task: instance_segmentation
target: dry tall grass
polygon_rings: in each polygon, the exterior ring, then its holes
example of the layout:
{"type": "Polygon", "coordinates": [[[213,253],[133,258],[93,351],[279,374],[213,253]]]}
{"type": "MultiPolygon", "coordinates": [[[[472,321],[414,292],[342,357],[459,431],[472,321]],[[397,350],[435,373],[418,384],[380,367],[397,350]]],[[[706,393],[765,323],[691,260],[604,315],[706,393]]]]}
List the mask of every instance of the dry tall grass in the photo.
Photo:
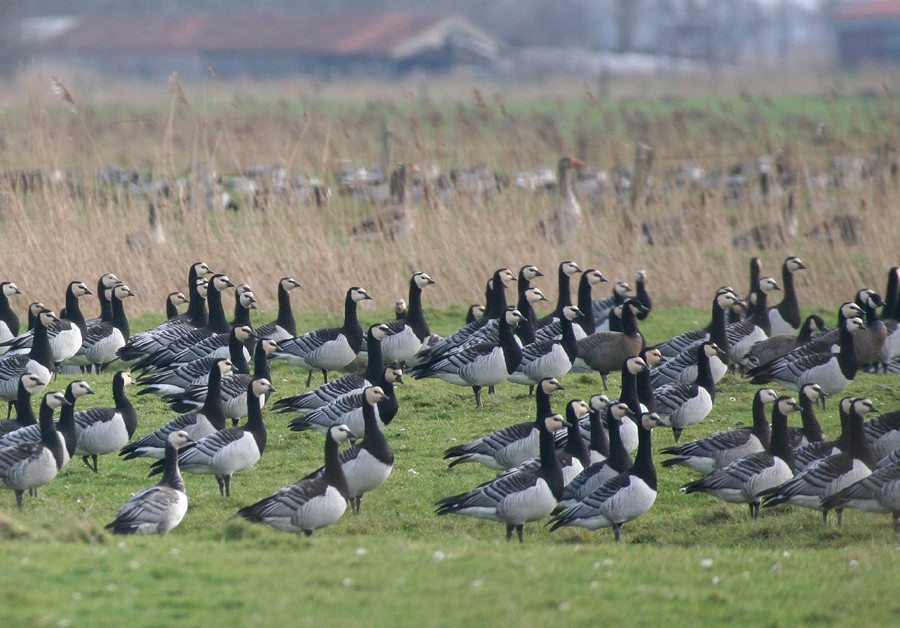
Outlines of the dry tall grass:
{"type": "Polygon", "coordinates": [[[756,92],[704,102],[696,99],[600,100],[584,85],[548,92],[541,102],[537,87],[472,87],[458,81],[430,87],[428,93],[381,85],[368,102],[358,87],[346,86],[345,102],[335,95],[336,87],[306,82],[254,85],[212,83],[200,86],[146,86],[143,100],[132,87],[117,90],[95,84],[81,92],[78,84],[66,83],[71,102],[59,101],[45,80],[23,80],[8,87],[0,131],[0,169],[66,173],[63,178],[26,191],[0,182],[0,278],[16,281],[27,296],[59,306],[65,284],[74,277],[92,283],[103,272],[114,271],[139,294],[133,310],[160,309],[164,294],[184,285],[187,264],[200,259],[257,289],[263,308],[273,310],[276,280],[290,274],[305,286],[294,298],[298,309],[337,311],[347,285],[363,285],[383,307],[405,293],[410,270],[425,269],[439,282],[426,295],[427,305],[481,301],[484,282],[495,267],[535,263],[549,275],[544,287],[552,295],[555,266],[564,258],[599,269],[612,280],[629,279],[637,268],[648,269],[652,294],[660,305],[706,306],[714,289],[725,282],[745,289],[747,259],[760,251],[732,247],[732,237],[760,223],[779,223],[792,190],[799,222],[798,237],[763,252],[765,273],[777,276],[784,255],[800,255],[810,269],[797,279],[802,303],[836,303],[863,285],[882,288],[888,267],[898,262],[897,182],[883,162],[859,180],[846,178],[841,187],[825,183],[837,158],[893,155],[898,140],[896,99],[890,90],[793,101],[756,92]],[[386,124],[393,128],[395,161],[436,165],[442,171],[481,163],[505,175],[555,161],[561,155],[581,151],[591,167],[606,169],[632,165],[635,141],[647,142],[655,151],[649,198],[632,209],[626,194],[585,195],[583,237],[560,245],[542,238],[535,229],[557,200],[508,187],[482,202],[463,195],[445,203],[412,202],[415,230],[395,241],[356,241],[349,237],[352,226],[376,209],[360,201],[335,194],[326,207],[273,197],[256,210],[244,198],[238,213],[208,207],[198,193],[159,209],[165,244],[129,247],[124,236],[147,227],[147,200],[98,182],[98,170],[111,162],[156,177],[175,178],[199,162],[226,176],[257,164],[278,162],[292,172],[321,176],[334,188],[333,173],[343,164],[372,165],[380,160],[380,129],[386,124]],[[674,184],[677,166],[694,163],[710,173],[782,150],[792,180],[765,198],[754,181],[735,202],[720,188],[700,190],[674,184]],[[804,239],[803,234],[836,213],[854,213],[863,219],[859,244],[804,239]],[[640,235],[641,222],[679,216],[682,235],[647,246],[640,235]]]}

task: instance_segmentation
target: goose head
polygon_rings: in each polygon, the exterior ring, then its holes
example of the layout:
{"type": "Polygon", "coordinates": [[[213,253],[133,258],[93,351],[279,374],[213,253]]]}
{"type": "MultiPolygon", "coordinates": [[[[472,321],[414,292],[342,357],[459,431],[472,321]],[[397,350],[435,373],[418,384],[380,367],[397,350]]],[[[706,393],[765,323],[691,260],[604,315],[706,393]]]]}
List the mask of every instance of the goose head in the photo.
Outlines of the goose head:
{"type": "Polygon", "coordinates": [[[720,291],[716,297],[716,301],[717,307],[726,312],[734,304],[738,301],[738,297],[733,292],[727,291],[720,291]]]}
{"type": "Polygon", "coordinates": [[[167,442],[173,446],[176,450],[187,446],[195,442],[185,430],[176,430],[168,435],[167,442]]]}
{"type": "Polygon", "coordinates": [[[117,379],[121,380],[124,386],[127,386],[133,383],[133,378],[130,372],[122,370],[116,373],[113,380],[117,379]]]}
{"type": "Polygon", "coordinates": [[[511,327],[515,327],[519,322],[526,320],[524,316],[515,308],[508,308],[504,314],[504,319],[507,324],[511,327]]]}
{"type": "Polygon", "coordinates": [[[57,320],[59,320],[55,313],[50,310],[46,309],[42,309],[38,315],[38,319],[40,320],[41,324],[47,327],[57,320]]]}
{"type": "Polygon", "coordinates": [[[121,301],[135,296],[134,292],[126,285],[121,283],[110,289],[107,290],[107,298],[121,301]]]}
{"type": "Polygon", "coordinates": [[[525,292],[525,296],[528,303],[534,303],[542,301],[547,301],[548,299],[540,289],[535,287],[529,287],[525,292]]]}
{"type": "Polygon", "coordinates": [[[565,387],[555,378],[545,378],[540,381],[539,385],[542,391],[546,394],[550,394],[555,391],[560,390],[565,390],[565,387]]]}
{"type": "Polygon", "coordinates": [[[551,434],[553,434],[557,431],[570,425],[563,417],[563,416],[557,413],[558,414],[553,414],[543,418],[540,422],[544,429],[551,434]]]}
{"type": "Polygon", "coordinates": [[[394,310],[396,315],[405,315],[408,310],[408,305],[404,298],[399,298],[395,300],[394,306],[394,310]]]}
{"type": "Polygon", "coordinates": [[[785,267],[788,271],[792,273],[797,271],[806,269],[806,267],[800,259],[800,258],[795,256],[791,256],[786,259],[784,263],[785,267]]]}
{"type": "Polygon", "coordinates": [[[626,403],[616,403],[609,406],[608,411],[613,419],[620,423],[627,417],[632,419],[633,414],[626,403]]]}
{"type": "Polygon", "coordinates": [[[372,300],[372,297],[367,293],[365,289],[355,286],[349,289],[349,294],[352,300],[357,303],[364,300],[372,300]]]}
{"type": "Polygon", "coordinates": [[[576,320],[576,319],[584,314],[575,306],[566,306],[563,310],[563,315],[567,320],[572,321],[576,320]]]}
{"type": "Polygon", "coordinates": [[[412,277],[415,284],[419,289],[423,289],[427,286],[435,283],[435,281],[427,274],[423,272],[415,272],[412,277]]]}
{"type": "Polygon", "coordinates": [[[665,361],[664,357],[659,349],[653,348],[642,350],[642,356],[648,367],[653,368],[665,361]]]}
{"type": "Polygon", "coordinates": [[[476,320],[483,318],[485,314],[486,310],[485,306],[480,304],[473,304],[469,306],[468,312],[472,317],[475,321],[476,320]]]}
{"type": "Polygon", "coordinates": [[[650,311],[645,305],[635,298],[629,298],[621,305],[631,307],[635,312],[642,313],[646,313],[650,311]]]}
{"type": "Polygon", "coordinates": [[[363,395],[365,402],[370,405],[374,405],[381,401],[387,399],[387,395],[381,387],[377,386],[370,386],[365,389],[363,395]]]}
{"type": "Polygon", "coordinates": [[[343,424],[338,424],[329,428],[328,435],[332,440],[338,443],[345,442],[356,443],[357,437],[355,433],[351,431],[349,427],[343,424]]]}
{"type": "Polygon", "coordinates": [[[820,401],[823,411],[825,408],[825,401],[828,395],[825,392],[818,384],[806,384],[800,389],[800,394],[807,398],[812,402],[820,401]]]}
{"type": "Polygon", "coordinates": [[[570,423],[574,420],[577,420],[586,415],[590,412],[590,407],[583,399],[573,399],[568,402],[567,407],[567,412],[566,416],[570,423]]]}
{"type": "Polygon", "coordinates": [[[864,316],[864,312],[860,306],[852,302],[844,302],[840,308],[840,316],[845,319],[848,319],[854,317],[860,317],[864,316]]]}
{"type": "Polygon", "coordinates": [[[236,327],[233,331],[236,338],[242,343],[243,343],[250,339],[253,335],[253,331],[247,324],[242,326],[236,327]]]}
{"type": "Polygon", "coordinates": [[[249,389],[253,396],[259,397],[277,392],[269,380],[265,378],[254,378],[249,385],[249,389]]]}
{"type": "Polygon", "coordinates": [[[196,284],[196,290],[199,296],[205,299],[208,295],[209,285],[209,281],[204,278],[198,278],[196,284]]]}
{"type": "Polygon", "coordinates": [[[719,356],[720,358],[724,358],[726,354],[717,344],[713,342],[708,341],[703,343],[702,347],[705,354],[708,358],[715,356],[719,356]]]}
{"type": "Polygon", "coordinates": [[[403,371],[396,363],[385,367],[384,373],[385,381],[394,384],[404,384],[402,377],[403,371]]]}
{"type": "Polygon", "coordinates": [[[31,373],[25,373],[20,378],[23,387],[29,395],[34,393],[36,388],[45,386],[47,382],[43,381],[38,375],[31,373]]]}
{"type": "Polygon", "coordinates": [[[100,277],[98,283],[105,288],[112,288],[118,284],[122,283],[115,274],[111,273],[106,273],[100,277]]]}
{"type": "Polygon", "coordinates": [[[264,353],[270,358],[274,353],[278,347],[277,342],[271,339],[267,338],[260,341],[262,344],[264,353]]]}
{"type": "Polygon", "coordinates": [[[199,262],[192,265],[193,273],[198,277],[202,277],[213,274],[213,272],[207,264],[203,262],[199,262]]]}
{"type": "Polygon", "coordinates": [[[779,413],[786,416],[790,413],[801,410],[801,406],[796,401],[796,400],[789,396],[781,396],[775,401],[775,406],[779,413]]]}
{"type": "Polygon", "coordinates": [[[221,375],[225,375],[233,370],[233,362],[229,359],[221,359],[216,362],[218,369],[221,375]]]}
{"type": "Polygon", "coordinates": [[[257,300],[253,292],[248,290],[240,293],[238,299],[241,306],[246,309],[257,309],[257,300]]]}
{"type": "Polygon", "coordinates": [[[183,293],[179,291],[169,293],[167,297],[167,301],[176,307],[182,304],[188,303],[188,299],[186,297],[183,293]]]}
{"type": "Polygon", "coordinates": [[[636,271],[634,275],[634,279],[635,283],[645,283],[647,279],[647,270],[641,269],[636,271]]]}
{"type": "Polygon", "coordinates": [[[602,283],[608,282],[608,278],[607,280],[598,269],[589,269],[583,273],[583,277],[587,280],[588,284],[592,286],[597,284],[602,283]]]}
{"type": "Polygon", "coordinates": [[[513,274],[508,268],[501,268],[495,272],[495,276],[497,276],[503,285],[503,287],[506,287],[510,284],[508,283],[517,281],[517,278],[513,274]]]}
{"type": "Polygon", "coordinates": [[[632,290],[630,286],[627,282],[618,282],[614,285],[613,290],[614,294],[620,297],[625,297],[632,294],[632,290]]]}
{"type": "Polygon", "coordinates": [[[565,275],[570,277],[578,273],[582,270],[576,263],[570,260],[566,260],[560,264],[560,271],[565,275]]]}
{"type": "Polygon", "coordinates": [[[650,431],[656,427],[664,425],[664,424],[658,413],[654,412],[641,413],[640,421],[643,429],[650,431]]]}
{"type": "Polygon", "coordinates": [[[866,398],[857,398],[853,400],[850,409],[851,413],[861,417],[868,413],[876,412],[880,411],[878,409],[870,399],[866,398]]]}
{"type": "Polygon", "coordinates": [[[873,290],[869,289],[862,289],[857,294],[857,303],[863,304],[870,309],[874,309],[883,306],[884,302],[880,294],[873,290]]]}
{"type": "Polygon", "coordinates": [[[9,282],[5,282],[1,284],[2,286],[2,292],[4,296],[9,297],[14,295],[18,295],[22,294],[18,288],[15,283],[9,282]]]}
{"type": "Polygon", "coordinates": [[[212,288],[220,292],[226,289],[235,287],[232,281],[226,275],[222,274],[217,274],[212,277],[210,281],[212,288]]]}
{"type": "Polygon", "coordinates": [[[64,406],[68,406],[72,404],[64,398],[63,393],[57,392],[49,392],[45,394],[44,401],[49,407],[55,409],[64,406]]]}
{"type": "Polygon", "coordinates": [[[855,333],[866,328],[866,326],[862,319],[858,317],[848,318],[845,322],[845,326],[851,333],[855,333]]]}
{"type": "Polygon", "coordinates": [[[609,407],[611,402],[607,395],[603,394],[596,394],[592,395],[589,401],[589,405],[592,410],[596,412],[600,412],[604,411],[609,407]]]}
{"type": "Polygon", "coordinates": [[[70,383],[67,388],[73,398],[80,398],[81,396],[95,394],[94,392],[87,382],[82,380],[77,380],[70,383]]]}
{"type": "Polygon", "coordinates": [[[392,335],[391,331],[389,326],[383,323],[373,325],[369,328],[369,332],[375,339],[382,340],[386,337],[392,335]]]}
{"type": "Polygon", "coordinates": [[[766,404],[773,403],[778,400],[778,395],[773,389],[769,388],[760,388],[755,395],[757,399],[759,399],[761,403],[766,404]]]}
{"type": "Polygon", "coordinates": [[[92,295],[93,293],[87,286],[84,282],[78,281],[69,283],[69,292],[77,298],[80,298],[87,295],[92,295]]]}
{"type": "Polygon", "coordinates": [[[544,276],[543,274],[536,266],[532,265],[526,265],[521,268],[519,274],[524,280],[530,281],[538,277],[544,276]]]}
{"type": "Polygon", "coordinates": [[[641,372],[645,372],[650,370],[650,368],[643,358],[635,356],[628,358],[624,361],[625,368],[630,374],[635,375],[641,372]]]}
{"type": "Polygon", "coordinates": [[[771,277],[766,277],[760,278],[758,286],[761,291],[765,293],[781,290],[781,288],[775,280],[771,277]]]}
{"type": "Polygon", "coordinates": [[[290,291],[296,288],[302,287],[300,283],[294,279],[290,277],[285,277],[280,280],[279,284],[282,289],[286,291],[290,291]]]}

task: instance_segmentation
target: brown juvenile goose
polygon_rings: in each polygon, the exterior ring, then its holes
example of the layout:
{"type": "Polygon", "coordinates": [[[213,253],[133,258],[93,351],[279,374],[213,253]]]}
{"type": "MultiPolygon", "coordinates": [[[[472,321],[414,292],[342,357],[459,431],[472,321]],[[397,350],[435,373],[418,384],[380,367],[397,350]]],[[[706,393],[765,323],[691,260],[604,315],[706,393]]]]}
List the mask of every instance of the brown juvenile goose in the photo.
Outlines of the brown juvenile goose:
{"type": "Polygon", "coordinates": [[[623,327],[623,332],[607,331],[597,332],[576,342],[577,354],[576,364],[583,368],[587,368],[600,372],[605,389],[608,389],[606,378],[608,373],[618,370],[627,358],[637,356],[644,347],[644,339],[638,328],[634,310],[641,311],[646,309],[637,299],[629,299],[621,306],[621,315],[623,327]]]}

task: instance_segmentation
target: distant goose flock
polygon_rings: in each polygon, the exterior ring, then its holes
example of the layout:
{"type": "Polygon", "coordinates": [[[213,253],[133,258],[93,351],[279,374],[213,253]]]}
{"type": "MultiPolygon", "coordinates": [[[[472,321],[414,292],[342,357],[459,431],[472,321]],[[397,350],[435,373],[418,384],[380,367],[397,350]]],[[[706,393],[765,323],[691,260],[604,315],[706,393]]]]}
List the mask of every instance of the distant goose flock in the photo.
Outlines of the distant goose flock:
{"type": "MultiPolygon", "coordinates": [[[[422,293],[436,281],[423,271],[410,274],[407,295],[394,301],[394,318],[362,327],[357,306],[374,297],[358,285],[345,289],[342,326],[305,331],[296,328],[290,294],[302,285],[290,276],[277,280],[278,318],[254,328],[249,313],[258,306],[253,290],[200,262],[189,265],[186,292],[174,291],[166,298],[164,323],[132,335],[125,308],[134,292],[111,272],[100,276],[95,293],[82,280],[68,283],[59,315],[39,302],[28,306],[29,328],[22,334],[11,300],[23,293],[14,282],[0,283],[0,395],[17,414],[0,423],[0,488],[13,490],[20,510],[26,492],[35,496],[74,455],[99,474],[99,457],[117,452],[124,461],[151,458],[150,475],[162,474],[159,483],[134,493],[105,528],[116,534],[169,533],[189,514],[185,475],[214,475],[222,498],[230,497],[235,474],[252,473],[268,447],[268,432],[262,411],[274,394],[269,361],[308,372],[307,387],[318,372],[325,382],[312,390],[289,391],[270,405],[293,431],[314,430],[324,439],[324,465],[262,499],[239,509],[235,517],[304,535],[338,523],[348,506],[360,517],[362,498],[389,481],[396,458],[385,428],[404,418],[403,378],[438,379],[474,390],[475,412],[487,413],[485,393],[508,382],[528,387],[536,405],[531,417],[443,451],[450,468],[469,462],[498,474],[470,490],[436,501],[437,515],[465,515],[504,523],[507,539],[523,541],[525,524],[545,520],[550,527],[610,528],[618,541],[624,525],[650,512],[659,490],[650,432],[659,425],[671,428],[677,445],[662,449],[662,467],[686,467],[703,476],[681,486],[682,493],[705,493],[727,502],[748,504],[753,519],[764,509],[790,504],[840,516],[846,508],[889,513],[900,532],[900,409],[864,420],[877,410],[871,400],[850,395],[840,400],[841,434],[827,440],[814,408],[851,386],[860,368],[879,373],[896,372],[900,348],[900,268],[890,269],[885,296],[863,288],[838,308],[834,329],[816,314],[802,319],[794,276],[808,267],[792,255],[781,265],[781,284],[763,274],[759,258],[750,261],[750,292],[745,298],[726,285],[714,291],[709,324],[648,346],[639,326],[653,311],[646,270],[634,272],[633,283],[613,282],[610,296],[596,298],[592,291],[607,280],[600,271],[565,259],[557,268],[555,308],[539,318],[533,304],[549,300],[533,282],[545,275],[534,265],[497,269],[487,281],[484,305],[472,305],[458,330],[441,339],[429,328],[422,293]],[[683,432],[704,421],[718,402],[717,384],[731,371],[756,388],[751,407],[740,411],[750,424],[679,444],[683,432]],[[84,380],[71,381],[64,393],[44,391],[59,373],[101,372],[112,368],[113,407],[74,408],[79,399],[94,392],[84,380]],[[155,430],[135,437],[139,416],[127,386],[161,397],[174,411],[155,430]],[[554,403],[571,371],[597,375],[596,386],[608,390],[607,374],[621,373],[621,391],[554,403]],[[100,317],[85,320],[80,303],[93,294],[100,302],[100,317]],[[224,297],[234,288],[234,319],[227,320],[224,297]],[[360,371],[329,379],[329,373],[360,364],[360,371]],[[516,283],[515,306],[508,305],[507,291],[516,283]],[[32,396],[42,399],[37,418],[32,408],[32,396]],[[780,303],[769,305],[771,293],[783,292],[780,303]]],[[[564,197],[562,209],[547,226],[560,238],[577,223],[578,214],[564,197]]]]}

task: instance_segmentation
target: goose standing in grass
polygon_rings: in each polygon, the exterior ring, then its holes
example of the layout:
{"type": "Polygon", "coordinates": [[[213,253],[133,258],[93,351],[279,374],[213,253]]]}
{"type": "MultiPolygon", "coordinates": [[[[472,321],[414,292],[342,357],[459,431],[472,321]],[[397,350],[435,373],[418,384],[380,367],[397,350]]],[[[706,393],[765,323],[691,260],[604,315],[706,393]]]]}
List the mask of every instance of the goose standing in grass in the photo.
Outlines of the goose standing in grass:
{"type": "Polygon", "coordinates": [[[20,322],[18,317],[11,307],[9,301],[10,297],[22,294],[14,282],[2,282],[0,285],[0,343],[10,340],[19,334],[20,322]]]}
{"type": "Polygon", "coordinates": [[[426,287],[435,283],[425,272],[414,272],[410,278],[408,300],[408,308],[403,321],[397,320],[387,323],[392,333],[382,340],[382,346],[383,358],[385,362],[392,362],[403,363],[412,358],[424,345],[431,333],[422,309],[421,298],[422,290],[426,287]]]}
{"type": "MultiPolygon", "coordinates": [[[[255,378],[248,386],[248,420],[243,426],[232,427],[221,430],[200,438],[196,445],[179,453],[179,463],[183,471],[193,474],[215,476],[222,496],[230,496],[230,482],[233,474],[253,467],[260,458],[266,448],[267,434],[260,407],[259,397],[277,392],[266,378],[255,378]]],[[[163,471],[163,461],[157,461],[151,468],[150,474],[154,475],[163,471]]]]}
{"type": "MultiPolygon", "coordinates": [[[[76,442],[74,415],[74,405],[81,396],[95,393],[86,382],[79,379],[68,383],[64,396],[69,405],[63,405],[60,411],[60,417],[56,424],[57,433],[64,447],[63,465],[67,464],[75,450],[76,442]]],[[[40,440],[40,424],[34,423],[3,435],[0,439],[0,448],[22,443],[40,440]]]]}
{"type": "MultiPolygon", "coordinates": [[[[508,426],[486,436],[461,445],[456,445],[445,450],[444,460],[452,459],[449,468],[461,463],[478,462],[491,469],[501,471],[515,466],[540,454],[538,431],[534,420],[508,426]]],[[[553,392],[566,389],[554,378],[546,378],[539,383],[536,389],[536,421],[552,414],[550,396],[553,392]]]]}
{"type": "Polygon", "coordinates": [[[81,411],[75,414],[77,444],[75,454],[82,456],[83,463],[96,473],[98,469],[98,456],[118,451],[129,442],[137,427],[137,414],[124,389],[133,381],[129,371],[118,371],[113,379],[112,388],[115,407],[96,407],[81,411]]]}
{"type": "Polygon", "coordinates": [[[638,376],[648,371],[649,367],[642,357],[636,356],[623,361],[621,373],[621,389],[618,402],[625,403],[631,412],[620,421],[620,432],[626,448],[629,452],[634,452],[638,445],[638,430],[634,418],[649,410],[641,401],[638,394],[637,383],[638,376]]]}
{"type": "Polygon", "coordinates": [[[795,334],[800,326],[802,320],[794,282],[794,273],[807,268],[797,256],[792,256],[785,259],[782,266],[782,278],[783,298],[778,305],[768,309],[768,316],[770,323],[770,335],[783,334],[795,334]]]}
{"type": "Polygon", "coordinates": [[[638,329],[635,311],[640,311],[644,308],[639,302],[633,299],[629,299],[621,307],[623,328],[622,332],[611,331],[597,332],[577,342],[577,362],[578,366],[600,372],[605,390],[608,390],[607,381],[607,374],[620,368],[626,358],[637,356],[644,347],[644,339],[638,329]]]}
{"type": "Polygon", "coordinates": [[[164,535],[177,526],[183,518],[188,508],[188,499],[184,482],[179,467],[178,458],[180,449],[195,443],[185,431],[178,430],[170,433],[165,443],[164,469],[160,482],[133,495],[125,505],[117,512],[115,520],[104,527],[116,534],[145,534],[158,533],[164,535]]]}
{"type": "MultiPolygon", "coordinates": [[[[349,501],[355,514],[359,515],[362,496],[366,493],[375,490],[387,480],[393,470],[394,454],[381,429],[375,413],[376,404],[384,401],[385,394],[379,395],[379,387],[365,388],[363,394],[365,401],[362,407],[362,412],[365,435],[360,443],[342,451],[339,456],[340,464],[347,482],[349,501]]],[[[326,469],[322,467],[303,479],[323,478],[326,469]]]]}
{"type": "Polygon", "coordinates": [[[893,463],[887,466],[875,469],[871,474],[844,488],[822,499],[820,506],[822,510],[827,511],[832,509],[840,511],[845,508],[855,508],[865,512],[882,513],[888,513],[892,515],[893,528],[895,533],[900,533],[900,464],[893,463]]]}
{"type": "Polygon", "coordinates": [[[737,364],[755,343],[767,339],[771,334],[771,328],[768,315],[767,293],[781,289],[775,280],[770,277],[763,277],[759,282],[757,290],[750,295],[749,303],[753,306],[753,313],[743,321],[729,324],[726,329],[730,352],[731,362],[737,364]]]}
{"type": "Polygon", "coordinates": [[[278,342],[296,336],[296,325],[291,305],[290,292],[295,289],[302,287],[300,283],[291,277],[285,277],[279,280],[277,293],[278,307],[278,313],[275,320],[257,327],[255,331],[258,339],[270,338],[278,342]]]}
{"type": "Polygon", "coordinates": [[[786,355],[792,351],[809,343],[815,333],[825,332],[825,325],[823,319],[816,315],[810,315],[804,321],[798,333],[775,334],[764,340],[755,343],[741,359],[741,363],[747,368],[753,368],[770,362],[786,355]]]}
{"type": "Polygon", "coordinates": [[[289,363],[309,370],[307,386],[311,383],[313,372],[318,369],[322,372],[324,380],[328,382],[327,371],[343,368],[355,359],[363,341],[363,332],[358,320],[357,305],[360,301],[373,299],[362,287],[353,286],[346,292],[344,314],[344,322],[341,327],[320,329],[278,342],[278,349],[273,355],[273,359],[286,359],[289,363]]]}
{"type": "Polygon", "coordinates": [[[110,293],[107,298],[112,312],[109,321],[102,321],[89,325],[85,334],[82,345],[75,356],[66,361],[66,364],[84,367],[95,367],[100,370],[117,359],[117,351],[128,341],[130,334],[130,326],[124,310],[123,300],[136,296],[125,284],[121,284],[105,291],[110,293]]]}
{"type": "Polygon", "coordinates": [[[514,327],[524,318],[515,308],[509,308],[499,321],[499,343],[480,343],[465,348],[436,361],[417,368],[414,373],[416,379],[434,377],[458,386],[471,386],[474,392],[477,407],[482,407],[481,391],[484,386],[494,386],[503,382],[514,372],[522,357],[522,351],[513,334],[514,327]]]}
{"type": "MultiPolygon", "coordinates": [[[[358,435],[364,433],[365,427],[363,412],[371,400],[367,396],[367,390],[370,395],[376,394],[370,387],[357,392],[347,394],[326,405],[316,409],[305,415],[294,418],[289,424],[291,431],[304,431],[310,429],[315,429],[323,433],[327,432],[330,427],[337,424],[344,424],[358,435]]],[[[403,371],[394,363],[383,368],[382,372],[373,384],[379,398],[373,411],[380,430],[389,424],[397,413],[399,406],[394,389],[394,384],[403,384],[402,375],[403,371]]]]}
{"type": "Polygon", "coordinates": [[[749,371],[752,384],[764,384],[774,380],[790,390],[798,390],[806,383],[817,383],[828,395],[842,391],[854,379],[859,367],[859,361],[853,346],[854,334],[866,328],[861,319],[855,317],[846,320],[841,329],[840,338],[836,350],[809,355],[800,355],[799,351],[790,353],[783,358],[749,371]]]}
{"type": "Polygon", "coordinates": [[[710,340],[716,343],[723,351],[728,352],[728,340],[726,331],[727,313],[734,304],[740,301],[731,288],[723,287],[718,290],[712,304],[712,310],[710,323],[706,327],[681,334],[654,346],[666,358],[673,358],[685,351],[695,348],[699,343],[710,340]]]}
{"type": "Polygon", "coordinates": [[[31,396],[43,390],[47,382],[32,373],[25,373],[19,377],[16,396],[14,403],[16,410],[16,419],[8,419],[0,421],[0,435],[5,435],[29,426],[38,425],[31,404],[31,396]]]}
{"type": "Polygon", "coordinates": [[[609,404],[605,412],[606,430],[609,442],[609,455],[605,460],[593,462],[586,467],[565,486],[559,505],[563,508],[571,508],[601,486],[607,481],[631,468],[633,461],[622,439],[620,426],[624,420],[632,420],[632,413],[626,404],[622,403],[609,404]]]}
{"type": "Polygon", "coordinates": [[[781,396],[773,405],[771,438],[769,446],[766,451],[748,455],[714,471],[703,478],[685,484],[680,490],[685,493],[701,492],[709,494],[729,503],[748,503],[751,518],[757,518],[761,500],[760,494],[767,489],[778,486],[787,481],[793,476],[794,455],[788,439],[787,414],[801,409],[798,403],[790,396],[781,396]]]}
{"type": "Polygon", "coordinates": [[[658,417],[652,414],[643,414],[639,422],[639,444],[634,463],[628,470],[613,477],[572,507],[553,517],[548,523],[551,531],[563,526],[576,526],[594,530],[612,526],[616,542],[620,541],[620,531],[623,524],[634,520],[646,513],[655,501],[657,493],[657,477],[651,449],[651,430],[660,423],[658,417]]]}
{"type": "Polygon", "coordinates": [[[465,493],[445,498],[436,502],[438,515],[460,514],[506,523],[506,540],[511,540],[514,529],[522,543],[524,523],[538,520],[550,514],[557,505],[563,489],[563,479],[561,467],[555,451],[554,434],[568,424],[560,414],[553,414],[536,420],[533,427],[538,431],[540,465],[537,469],[525,468],[515,473],[504,474],[465,493]]]}
{"type": "Polygon", "coordinates": [[[357,438],[344,424],[330,428],[325,440],[325,463],[321,477],[305,478],[278,491],[274,494],[239,510],[235,516],[254,523],[264,523],[276,529],[309,536],[316,530],[336,523],[344,513],[350,496],[348,483],[343,471],[339,454],[339,443],[348,441],[352,444],[357,438]]]}
{"type": "Polygon", "coordinates": [[[697,371],[696,379],[690,383],[681,382],[662,386],[654,392],[658,412],[664,423],[672,428],[675,442],[679,442],[682,431],[686,427],[700,423],[711,411],[716,395],[716,389],[710,366],[710,357],[722,352],[715,343],[707,341],[696,347],[697,371]]]}
{"type": "MultiPolygon", "coordinates": [[[[823,508],[822,500],[871,474],[876,467],[876,458],[865,437],[863,426],[863,414],[878,411],[869,399],[855,399],[850,407],[849,425],[849,441],[847,447],[838,453],[829,456],[810,465],[782,484],[758,493],[764,500],[763,507],[771,507],[784,503],[823,511],[823,522],[827,523],[828,509],[823,508]]],[[[840,506],[837,512],[839,526],[841,521],[842,509],[840,506]]]]}
{"type": "Polygon", "coordinates": [[[866,437],[877,459],[882,458],[900,447],[900,409],[890,412],[884,413],[865,422],[864,429],[866,437]]]}
{"type": "Polygon", "coordinates": [[[196,441],[205,436],[225,428],[225,411],[220,392],[222,378],[233,369],[232,361],[225,359],[219,359],[209,366],[208,381],[208,393],[201,408],[182,414],[151,433],[121,448],[119,454],[125,460],[141,457],[160,459],[164,457],[167,441],[174,432],[185,431],[191,439],[196,441]]]}
{"type": "MultiPolygon", "coordinates": [[[[18,393],[19,382],[22,375],[28,372],[38,377],[45,384],[51,380],[54,364],[46,327],[58,319],[52,311],[45,309],[36,314],[34,328],[34,341],[29,354],[3,355],[0,359],[0,398],[8,401],[8,419],[18,393]]],[[[37,394],[43,388],[37,388],[32,391],[37,394]]]]}
{"type": "Polygon", "coordinates": [[[537,341],[522,348],[522,357],[519,364],[509,378],[511,382],[529,386],[533,388],[542,379],[549,377],[561,377],[570,371],[577,354],[576,338],[574,328],[574,321],[583,314],[576,306],[568,306],[563,309],[561,322],[562,338],[558,340],[537,341]]]}
{"type": "Polygon", "coordinates": [[[558,270],[558,296],[555,309],[552,313],[538,320],[538,329],[554,321],[558,320],[562,317],[564,308],[572,305],[571,294],[571,277],[576,274],[583,271],[574,261],[567,260],[560,263],[558,270]]]}
{"type": "Polygon", "coordinates": [[[776,401],[779,397],[771,388],[760,388],[754,396],[752,406],[752,428],[739,428],[716,432],[704,438],[680,445],[662,449],[661,453],[674,456],[663,461],[662,466],[682,465],[704,474],[712,473],[716,469],[723,467],[737,459],[750,454],[764,451],[769,444],[771,432],[766,413],[765,405],[776,401]]]}
{"type": "Polygon", "coordinates": [[[22,510],[22,498],[25,491],[39,488],[53,480],[64,463],[65,449],[62,441],[58,436],[53,418],[54,410],[69,403],[60,392],[50,392],[45,394],[39,412],[40,437],[38,441],[17,444],[0,449],[0,489],[9,489],[15,492],[18,510],[22,510]]]}
{"type": "Polygon", "coordinates": [[[302,394],[277,400],[274,404],[273,409],[281,413],[299,412],[310,411],[326,405],[344,395],[361,391],[365,387],[374,385],[383,372],[384,362],[381,347],[381,342],[390,332],[390,328],[385,323],[380,323],[371,326],[367,332],[366,337],[368,360],[366,370],[362,373],[346,375],[321,385],[315,389],[302,394]]]}

